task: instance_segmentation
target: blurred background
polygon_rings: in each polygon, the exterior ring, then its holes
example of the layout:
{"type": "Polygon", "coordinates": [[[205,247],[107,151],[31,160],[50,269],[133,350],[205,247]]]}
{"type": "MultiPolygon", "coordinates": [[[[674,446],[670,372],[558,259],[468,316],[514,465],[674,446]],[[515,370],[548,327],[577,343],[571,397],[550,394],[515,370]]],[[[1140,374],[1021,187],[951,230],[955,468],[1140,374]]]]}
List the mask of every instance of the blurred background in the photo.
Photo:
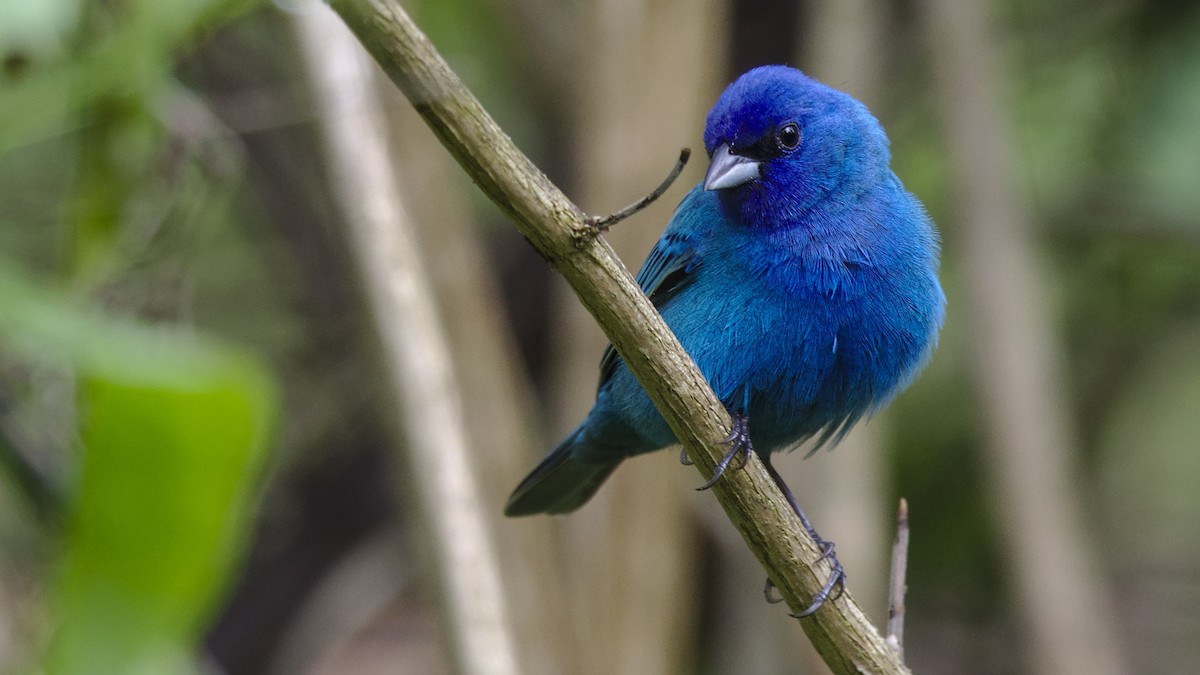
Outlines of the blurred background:
{"type": "MultiPolygon", "coordinates": [[[[0,0],[0,671],[87,673],[823,673],[796,621],[762,599],[763,573],[692,470],[667,451],[626,463],[591,504],[567,518],[502,519],[506,494],[590,406],[604,338],[564,284],[471,183],[327,8],[298,0],[0,0]]],[[[917,673],[1184,673],[1200,659],[1200,86],[1200,3],[1139,0],[957,2],[953,0],[406,0],[403,5],[519,146],[588,213],[611,213],[652,189],[685,145],[699,152],[704,115],[726,83],[753,65],[787,62],[865,101],[890,133],[896,173],[924,202],[942,231],[948,315],[935,358],[908,392],[831,452],[777,461],[820,533],[837,542],[853,596],[881,627],[887,616],[886,575],[898,497],[908,498],[912,526],[904,658],[917,673]]],[[[636,269],[705,163],[699,154],[666,197],[607,236],[628,267],[636,269]]]]}

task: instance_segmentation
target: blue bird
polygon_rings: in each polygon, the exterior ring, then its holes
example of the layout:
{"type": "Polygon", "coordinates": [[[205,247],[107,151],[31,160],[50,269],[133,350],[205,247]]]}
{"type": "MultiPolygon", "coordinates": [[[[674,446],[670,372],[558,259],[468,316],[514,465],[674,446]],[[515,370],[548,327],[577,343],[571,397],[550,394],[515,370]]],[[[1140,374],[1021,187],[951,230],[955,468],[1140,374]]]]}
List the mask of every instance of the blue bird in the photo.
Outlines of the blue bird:
{"type": "MultiPolygon", "coordinates": [[[[745,73],[725,90],[707,117],[704,143],[711,162],[705,177],[683,200],[636,278],[732,416],[731,448],[706,487],[711,486],[731,463],[756,451],[836,571],[804,615],[814,612],[845,578],[829,543],[818,536],[770,462],[771,453],[814,440],[812,451],[841,439],[857,421],[884,405],[911,382],[934,349],[946,302],[938,281],[939,237],[919,200],[905,189],[891,169],[888,139],[877,121],[859,101],[785,66],[763,66],[745,73]]],[[[516,488],[505,509],[508,516],[569,512],[582,506],[625,458],[679,442],[611,345],[602,356],[597,400],[589,415],[516,488]]]]}

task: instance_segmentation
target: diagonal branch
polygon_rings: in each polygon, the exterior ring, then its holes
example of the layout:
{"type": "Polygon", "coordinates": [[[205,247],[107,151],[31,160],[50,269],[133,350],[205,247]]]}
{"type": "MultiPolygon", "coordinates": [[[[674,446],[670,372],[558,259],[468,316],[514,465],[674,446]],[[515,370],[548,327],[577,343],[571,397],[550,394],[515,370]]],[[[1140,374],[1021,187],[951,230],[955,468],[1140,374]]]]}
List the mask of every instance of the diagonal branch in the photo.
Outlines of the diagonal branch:
{"type": "MultiPolygon", "coordinates": [[[[640,381],[703,475],[708,477],[724,451],[719,444],[730,427],[730,419],[697,368],[606,243],[587,222],[583,213],[524,156],[488,115],[395,0],[332,0],[332,5],[482,190],[506,213],[535,248],[569,283],[640,381]]],[[[794,613],[803,610],[831,572],[826,561],[816,562],[820,553],[756,457],[742,471],[729,471],[713,490],[727,514],[771,577],[794,613]]],[[[909,672],[848,594],[827,604],[813,617],[800,623],[834,673],[905,673],[909,672]]]]}

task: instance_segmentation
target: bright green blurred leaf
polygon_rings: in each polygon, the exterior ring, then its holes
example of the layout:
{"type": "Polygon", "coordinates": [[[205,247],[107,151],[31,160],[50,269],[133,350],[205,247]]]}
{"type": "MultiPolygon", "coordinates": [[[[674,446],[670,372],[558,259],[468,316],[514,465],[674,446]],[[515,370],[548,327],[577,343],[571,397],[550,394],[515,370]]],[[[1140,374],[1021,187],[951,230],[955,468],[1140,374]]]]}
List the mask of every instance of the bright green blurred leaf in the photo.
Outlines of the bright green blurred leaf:
{"type": "Polygon", "coordinates": [[[1138,103],[1138,113],[1131,122],[1125,144],[1130,175],[1128,180],[1141,196],[1141,206],[1167,219],[1195,223],[1200,210],[1200,192],[1196,188],[1200,181],[1200,93],[1200,13],[1193,12],[1192,21],[1179,28],[1176,38],[1158,45],[1148,59],[1152,67],[1147,76],[1144,99],[1138,103]]]}
{"type": "MultiPolygon", "coordinates": [[[[74,117],[87,107],[103,99],[150,100],[169,80],[175,54],[187,47],[203,31],[222,24],[261,4],[261,0],[138,0],[120,4],[107,24],[112,26],[107,32],[87,35],[75,49],[77,57],[34,72],[3,88],[0,97],[0,152],[61,133],[77,122],[74,117]]],[[[108,6],[90,5],[92,11],[108,11],[108,6]]]]}
{"type": "Polygon", "coordinates": [[[78,0],[0,0],[0,55],[7,59],[19,56],[28,59],[53,55],[61,50],[76,20],[79,9],[78,0]]]}
{"type": "Polygon", "coordinates": [[[264,406],[249,382],[233,372],[206,377],[184,377],[175,382],[93,377],[84,384],[83,463],[77,504],[67,541],[68,552],[58,591],[57,615],[63,621],[53,649],[53,671],[68,673],[159,673],[177,669],[186,659],[227,576],[261,459],[264,406]]]}
{"type": "Polygon", "coordinates": [[[265,457],[265,443],[276,404],[270,379],[255,362],[227,347],[189,336],[133,323],[92,316],[50,293],[27,284],[0,265],[0,342],[33,358],[69,364],[79,373],[82,454],[53,605],[55,628],[46,665],[54,673],[167,673],[191,671],[195,646],[228,578],[244,540],[265,457]]]}

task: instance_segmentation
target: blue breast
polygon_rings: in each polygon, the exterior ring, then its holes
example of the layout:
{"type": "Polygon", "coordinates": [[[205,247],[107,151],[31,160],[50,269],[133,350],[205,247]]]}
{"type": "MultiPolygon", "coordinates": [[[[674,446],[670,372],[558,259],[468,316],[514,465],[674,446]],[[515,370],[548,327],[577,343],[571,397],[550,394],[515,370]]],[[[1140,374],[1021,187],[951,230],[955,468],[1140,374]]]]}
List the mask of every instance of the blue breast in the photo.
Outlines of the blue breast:
{"type": "MultiPolygon", "coordinates": [[[[698,242],[696,278],[664,307],[662,315],[730,411],[748,405],[751,436],[759,453],[784,449],[815,435],[827,441],[877,406],[884,404],[908,382],[931,350],[944,302],[936,277],[936,242],[931,225],[911,196],[901,190],[883,198],[910,200],[884,209],[860,199],[854,208],[829,209],[824,219],[766,233],[732,225],[723,218],[713,193],[689,194],[685,225],[698,242]],[[896,213],[888,222],[862,222],[861,213],[896,213]],[[853,229],[844,224],[857,217],[853,229]]],[[[598,435],[621,439],[622,454],[636,454],[674,443],[675,437],[622,363],[600,392],[588,426],[598,435]]]]}

